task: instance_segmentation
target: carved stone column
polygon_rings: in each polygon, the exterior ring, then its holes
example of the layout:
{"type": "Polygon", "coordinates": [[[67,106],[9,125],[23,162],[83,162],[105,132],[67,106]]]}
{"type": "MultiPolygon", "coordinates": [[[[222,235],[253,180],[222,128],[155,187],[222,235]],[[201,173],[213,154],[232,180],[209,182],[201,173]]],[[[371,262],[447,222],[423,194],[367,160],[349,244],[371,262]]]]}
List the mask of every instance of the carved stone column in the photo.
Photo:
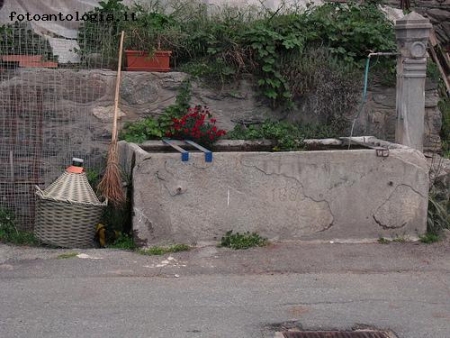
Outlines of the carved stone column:
{"type": "Polygon", "coordinates": [[[395,136],[396,142],[423,151],[425,104],[425,87],[427,60],[427,45],[430,31],[432,26],[427,18],[413,12],[402,18],[396,21],[395,29],[398,49],[400,53],[397,62],[397,88],[396,101],[397,119],[395,136]]]}

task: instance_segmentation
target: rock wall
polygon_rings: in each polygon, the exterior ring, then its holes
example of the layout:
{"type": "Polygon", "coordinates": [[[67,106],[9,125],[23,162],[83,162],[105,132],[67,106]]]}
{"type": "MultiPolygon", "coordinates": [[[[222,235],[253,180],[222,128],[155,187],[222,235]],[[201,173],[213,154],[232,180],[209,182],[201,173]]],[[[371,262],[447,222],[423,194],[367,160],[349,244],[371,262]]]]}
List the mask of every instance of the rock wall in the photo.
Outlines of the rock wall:
{"type": "MultiPolygon", "coordinates": [[[[355,124],[355,129],[354,134],[359,135],[372,135],[378,138],[392,142],[395,141],[396,102],[396,92],[395,88],[388,88],[381,86],[372,86],[368,92],[368,100],[366,105],[355,124]]],[[[427,80],[426,87],[425,115],[424,146],[424,152],[439,152],[441,148],[440,132],[442,124],[442,116],[438,106],[439,96],[436,84],[427,80]]]]}
{"type": "MultiPolygon", "coordinates": [[[[48,69],[17,69],[3,73],[0,82],[0,98],[3,103],[3,111],[0,120],[6,130],[13,120],[24,118],[19,115],[36,110],[31,102],[38,91],[42,95],[42,135],[43,175],[46,179],[42,183],[49,184],[57,177],[73,156],[85,158],[89,167],[100,167],[110,141],[112,122],[116,72],[104,70],[76,71],[65,69],[52,70],[48,69]],[[18,114],[18,103],[14,101],[21,101],[22,109],[18,114]],[[13,93],[22,93],[20,97],[13,93]]],[[[163,112],[164,108],[174,103],[180,86],[187,74],[177,72],[163,73],[123,72],[120,94],[119,128],[127,121],[132,121],[148,116],[157,116],[163,112]]],[[[240,120],[275,118],[280,118],[278,114],[259,102],[252,88],[251,78],[242,81],[231,88],[216,89],[193,83],[191,104],[208,105],[218,121],[219,127],[229,130],[240,120]]],[[[390,141],[395,140],[395,89],[375,86],[368,94],[368,103],[356,123],[354,135],[371,135],[390,141]]],[[[426,132],[424,146],[427,151],[438,151],[440,147],[439,133],[441,125],[441,116],[437,107],[438,97],[436,86],[428,83],[426,95],[426,132]]],[[[37,129],[20,129],[22,138],[35,138],[37,129]]],[[[4,134],[0,141],[0,148],[6,149],[9,142],[15,142],[10,135],[4,134]]],[[[10,153],[6,151],[0,154],[5,162],[10,153]]],[[[28,154],[25,150],[23,156],[28,154]]]]}
{"type": "MultiPolygon", "coordinates": [[[[450,0],[410,0],[410,9],[416,11],[425,17],[429,18],[434,27],[437,37],[440,43],[450,52],[450,0]]],[[[387,2],[390,6],[400,8],[400,1],[396,0],[388,0],[387,2]]]]}
{"type": "MultiPolygon", "coordinates": [[[[86,169],[102,170],[111,137],[116,72],[104,70],[78,71],[66,69],[18,69],[3,71],[0,76],[0,206],[15,211],[23,227],[29,227],[34,217],[34,186],[48,187],[70,163],[72,157],[84,158],[86,169]]],[[[119,128],[126,122],[149,116],[157,116],[163,112],[164,108],[174,103],[179,89],[187,74],[174,72],[163,73],[124,72],[120,93],[119,128]]],[[[216,89],[193,83],[191,104],[208,105],[218,121],[219,127],[229,130],[240,120],[263,120],[267,118],[280,118],[280,115],[257,101],[251,79],[244,79],[231,88],[216,89]]],[[[369,92],[369,100],[355,126],[354,136],[371,135],[390,141],[394,141],[395,115],[395,89],[375,87],[369,92]]],[[[428,86],[427,101],[425,151],[437,151],[440,147],[439,131],[441,124],[441,115],[436,106],[438,99],[436,87],[428,86]]],[[[301,107],[298,112],[291,115],[311,114],[310,121],[316,118],[315,113],[301,107]]],[[[349,112],[349,116],[354,116],[355,112],[349,112]]]]}

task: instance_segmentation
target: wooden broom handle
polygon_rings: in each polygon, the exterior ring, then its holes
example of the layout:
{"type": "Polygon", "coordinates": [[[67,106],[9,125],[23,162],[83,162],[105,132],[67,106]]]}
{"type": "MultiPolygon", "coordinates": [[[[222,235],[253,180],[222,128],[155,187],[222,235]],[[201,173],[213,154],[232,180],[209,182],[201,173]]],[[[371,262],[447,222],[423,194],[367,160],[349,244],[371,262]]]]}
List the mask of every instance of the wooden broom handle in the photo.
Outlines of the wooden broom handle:
{"type": "Polygon", "coordinates": [[[115,91],[114,106],[113,128],[112,131],[112,141],[116,141],[117,140],[118,132],[117,130],[118,114],[119,97],[120,87],[121,74],[122,58],[123,50],[124,34],[124,30],[123,32],[122,30],[120,39],[119,52],[118,67],[116,83],[115,91]]]}

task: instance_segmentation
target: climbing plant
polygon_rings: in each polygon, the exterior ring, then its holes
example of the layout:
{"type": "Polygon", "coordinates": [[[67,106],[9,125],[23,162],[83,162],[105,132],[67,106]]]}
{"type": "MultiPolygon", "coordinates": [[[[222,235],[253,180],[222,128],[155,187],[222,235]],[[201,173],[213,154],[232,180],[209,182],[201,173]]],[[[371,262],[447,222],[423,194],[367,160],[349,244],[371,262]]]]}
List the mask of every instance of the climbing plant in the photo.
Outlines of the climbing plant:
{"type": "MultiPolygon", "coordinates": [[[[392,24],[379,9],[377,4],[373,1],[357,3],[326,3],[321,6],[311,6],[302,11],[295,8],[272,11],[267,9],[258,11],[254,9],[225,7],[209,15],[205,15],[206,8],[204,4],[195,0],[172,0],[170,16],[181,33],[172,45],[172,66],[205,80],[209,83],[222,85],[228,81],[232,82],[247,74],[256,76],[256,85],[262,98],[266,100],[274,107],[291,108],[301,95],[296,91],[299,79],[287,75],[295,72],[296,63],[285,60],[302,59],[318,48],[326,49],[330,62],[338,61],[353,69],[359,69],[362,73],[363,61],[371,51],[395,51],[394,29],[392,24]]],[[[126,8],[120,0],[100,1],[100,6],[93,11],[102,12],[122,13],[126,8]]],[[[86,23],[80,31],[81,45],[90,38],[94,23],[86,23]]],[[[95,44],[96,53],[109,53],[112,45],[108,38],[95,44]]],[[[106,35],[116,38],[113,31],[118,28],[114,22],[108,27],[103,27],[106,35]]],[[[165,13],[165,6],[152,6],[151,14],[165,13]]],[[[389,62],[388,67],[393,67],[392,60],[382,60],[378,63],[389,62]]]]}

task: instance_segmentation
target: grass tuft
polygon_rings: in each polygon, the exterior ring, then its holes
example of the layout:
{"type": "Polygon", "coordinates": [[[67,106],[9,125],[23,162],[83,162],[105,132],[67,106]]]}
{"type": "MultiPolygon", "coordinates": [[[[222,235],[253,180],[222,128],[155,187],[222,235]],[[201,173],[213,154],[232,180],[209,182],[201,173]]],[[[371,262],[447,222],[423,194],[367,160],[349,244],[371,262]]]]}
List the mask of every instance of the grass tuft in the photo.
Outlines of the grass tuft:
{"type": "Polygon", "coordinates": [[[248,232],[241,234],[238,232],[233,234],[232,230],[226,233],[222,238],[219,246],[224,247],[228,247],[234,249],[247,249],[253,247],[260,247],[265,246],[269,243],[267,239],[262,237],[258,234],[254,232],[252,233],[248,232]]]}
{"type": "Polygon", "coordinates": [[[171,246],[166,247],[160,246],[155,246],[145,249],[139,249],[138,252],[139,253],[143,255],[147,255],[151,256],[156,255],[164,255],[169,253],[173,253],[185,251],[189,251],[191,247],[185,244],[176,244],[171,246]]]}
{"type": "Polygon", "coordinates": [[[0,242],[13,244],[18,245],[38,246],[39,242],[32,232],[25,231],[17,229],[14,215],[11,211],[1,208],[0,209],[0,242]]]}
{"type": "Polygon", "coordinates": [[[431,233],[427,233],[424,235],[420,236],[420,240],[421,242],[427,244],[431,244],[440,241],[440,236],[436,234],[431,233]]]}
{"type": "Polygon", "coordinates": [[[381,237],[378,239],[378,243],[381,244],[389,244],[390,242],[391,241],[383,237],[381,237]]]}
{"type": "Polygon", "coordinates": [[[79,253],[75,252],[68,252],[70,253],[65,253],[58,256],[57,258],[60,259],[67,259],[76,257],[79,253]]]}
{"type": "Polygon", "coordinates": [[[107,246],[109,248],[116,249],[131,250],[135,250],[137,247],[132,236],[127,235],[121,233],[115,241],[107,246]]]}

